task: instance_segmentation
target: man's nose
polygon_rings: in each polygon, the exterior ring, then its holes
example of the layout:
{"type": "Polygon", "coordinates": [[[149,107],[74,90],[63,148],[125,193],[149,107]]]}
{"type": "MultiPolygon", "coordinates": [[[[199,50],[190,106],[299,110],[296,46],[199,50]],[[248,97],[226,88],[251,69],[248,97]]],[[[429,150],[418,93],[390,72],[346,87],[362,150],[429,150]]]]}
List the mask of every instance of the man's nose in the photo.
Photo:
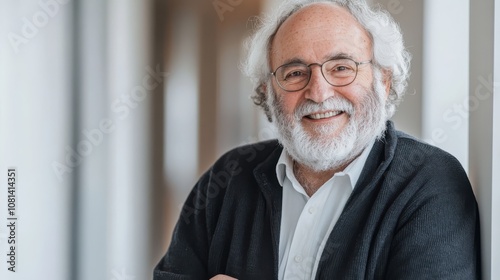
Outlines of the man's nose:
{"type": "Polygon", "coordinates": [[[323,75],[321,71],[321,66],[315,67],[315,65],[311,65],[311,75],[309,83],[305,90],[305,97],[317,103],[321,103],[329,98],[334,96],[335,92],[334,87],[327,82],[323,75]]]}

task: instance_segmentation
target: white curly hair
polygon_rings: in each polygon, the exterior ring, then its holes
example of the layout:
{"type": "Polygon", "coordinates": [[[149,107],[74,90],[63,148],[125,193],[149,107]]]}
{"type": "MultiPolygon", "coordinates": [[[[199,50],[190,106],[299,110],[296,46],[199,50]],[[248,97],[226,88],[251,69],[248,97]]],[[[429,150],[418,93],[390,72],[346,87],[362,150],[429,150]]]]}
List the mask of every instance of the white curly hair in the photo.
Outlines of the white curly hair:
{"type": "Polygon", "coordinates": [[[373,64],[381,71],[389,73],[391,82],[389,96],[386,108],[388,118],[392,117],[405,92],[409,75],[411,55],[405,48],[402,34],[399,26],[387,12],[379,7],[371,7],[363,0],[286,0],[273,12],[257,21],[256,32],[246,42],[247,56],[243,64],[243,72],[253,81],[255,88],[255,93],[252,97],[255,104],[262,107],[268,119],[272,121],[271,113],[267,100],[265,85],[270,85],[270,72],[271,74],[269,55],[272,41],[277,31],[285,20],[303,7],[316,3],[331,3],[347,9],[368,33],[372,41],[373,51],[373,64]]]}

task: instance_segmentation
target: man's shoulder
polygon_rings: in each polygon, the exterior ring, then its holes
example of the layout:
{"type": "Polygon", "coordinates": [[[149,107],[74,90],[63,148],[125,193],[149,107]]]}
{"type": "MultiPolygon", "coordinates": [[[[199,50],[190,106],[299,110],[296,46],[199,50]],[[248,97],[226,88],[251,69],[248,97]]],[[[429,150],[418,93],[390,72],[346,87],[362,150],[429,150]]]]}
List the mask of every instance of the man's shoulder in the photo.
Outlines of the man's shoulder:
{"type": "Polygon", "coordinates": [[[456,177],[457,175],[462,178],[466,178],[466,174],[461,164],[455,156],[440,148],[425,142],[401,131],[395,131],[397,142],[394,152],[393,166],[396,166],[400,172],[414,172],[431,175],[431,174],[438,175],[441,177],[456,177]]]}
{"type": "Polygon", "coordinates": [[[396,151],[408,158],[415,157],[421,157],[454,161],[458,161],[455,157],[448,152],[436,146],[430,144],[424,141],[406,133],[401,131],[396,131],[397,142],[396,151]]]}
{"type": "Polygon", "coordinates": [[[472,201],[473,196],[471,187],[466,172],[460,163],[454,156],[438,147],[432,145],[400,131],[393,130],[388,132],[385,138],[385,157],[379,159],[383,168],[383,176],[379,177],[383,185],[389,196],[394,195],[404,200],[410,200],[414,202],[423,202],[424,200],[439,197],[445,194],[452,195],[458,195],[464,199],[472,201]]]}
{"type": "Polygon", "coordinates": [[[383,137],[379,141],[384,144],[378,146],[384,146],[385,154],[385,160],[393,161],[402,160],[410,161],[413,159],[435,159],[433,160],[439,159],[447,161],[458,161],[454,156],[440,148],[430,144],[403,131],[396,129],[394,123],[391,121],[387,121],[387,128],[383,137]]]}
{"type": "Polygon", "coordinates": [[[214,168],[221,164],[229,162],[237,162],[240,166],[245,167],[255,167],[264,162],[269,161],[277,161],[282,150],[282,147],[276,139],[271,139],[273,140],[268,140],[240,146],[234,148],[228,151],[219,158],[214,165],[214,168]]]}

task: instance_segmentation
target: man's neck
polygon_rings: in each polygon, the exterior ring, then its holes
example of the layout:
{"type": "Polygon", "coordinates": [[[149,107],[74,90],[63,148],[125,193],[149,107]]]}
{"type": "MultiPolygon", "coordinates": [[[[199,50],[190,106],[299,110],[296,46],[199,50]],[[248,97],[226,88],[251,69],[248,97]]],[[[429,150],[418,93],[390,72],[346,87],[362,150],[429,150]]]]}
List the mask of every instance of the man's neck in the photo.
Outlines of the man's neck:
{"type": "Polygon", "coordinates": [[[301,185],[304,189],[308,196],[310,197],[326,182],[336,173],[341,171],[345,169],[349,164],[352,160],[347,163],[337,168],[332,169],[324,171],[316,171],[304,165],[294,161],[293,166],[293,171],[295,176],[297,180],[301,185]]]}

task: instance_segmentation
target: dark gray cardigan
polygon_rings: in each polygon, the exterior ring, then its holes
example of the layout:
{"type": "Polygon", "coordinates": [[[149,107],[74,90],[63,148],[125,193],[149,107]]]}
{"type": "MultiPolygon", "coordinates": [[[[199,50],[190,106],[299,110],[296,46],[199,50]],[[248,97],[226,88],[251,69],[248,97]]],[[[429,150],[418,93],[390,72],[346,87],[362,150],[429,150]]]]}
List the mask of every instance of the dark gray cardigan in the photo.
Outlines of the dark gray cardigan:
{"type": "MultiPolygon", "coordinates": [[[[417,140],[394,129],[393,124],[388,122],[385,137],[375,143],[353,192],[330,235],[319,263],[316,279],[480,279],[480,253],[478,208],[470,184],[463,169],[457,160],[446,152],[417,140]]],[[[275,166],[283,148],[275,140],[237,148],[225,154],[201,178],[187,199],[175,229],[170,248],[154,270],[154,279],[208,279],[217,274],[226,274],[241,280],[250,279],[277,279],[282,190],[276,178],[275,166]]]]}

